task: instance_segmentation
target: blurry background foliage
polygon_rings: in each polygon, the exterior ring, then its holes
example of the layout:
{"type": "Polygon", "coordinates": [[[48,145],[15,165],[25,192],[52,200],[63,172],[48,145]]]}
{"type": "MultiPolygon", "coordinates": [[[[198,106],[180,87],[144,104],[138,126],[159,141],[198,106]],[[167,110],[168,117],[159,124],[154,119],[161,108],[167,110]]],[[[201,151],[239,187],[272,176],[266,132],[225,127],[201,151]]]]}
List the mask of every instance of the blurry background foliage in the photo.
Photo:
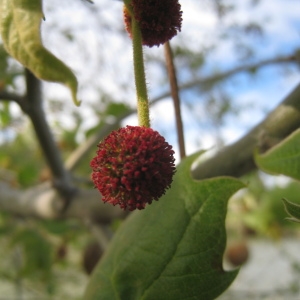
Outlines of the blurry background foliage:
{"type": "MultiPolygon", "coordinates": [[[[214,145],[220,146],[232,140],[231,132],[234,127],[238,133],[232,133],[235,138],[257,123],[263,115],[282,99],[271,99],[283,85],[287,93],[300,78],[297,63],[275,64],[262,70],[255,63],[262,60],[284,55],[292,55],[299,46],[299,23],[295,24],[298,29],[298,41],[293,44],[289,43],[283,48],[278,36],[270,36],[269,27],[276,23],[276,15],[273,11],[254,17],[254,13],[264,7],[265,0],[247,1],[242,5],[237,1],[211,1],[183,0],[183,9],[195,9],[200,22],[185,12],[182,31],[172,42],[180,85],[209,78],[200,84],[195,84],[183,89],[181,94],[188,154],[199,148],[208,148],[214,145]],[[238,76],[215,76],[237,66],[251,64],[255,66],[238,76]],[[267,87],[270,83],[279,88],[264,102],[264,80],[267,87]],[[272,42],[273,52],[269,51],[269,56],[259,45],[266,45],[272,42]],[[201,19],[205,19],[208,14],[208,29],[202,27],[201,19]],[[248,13],[243,21],[239,17],[239,13],[248,13]],[[248,95],[239,101],[242,92],[248,95]],[[227,56],[221,55],[224,50],[227,56]],[[271,73],[274,79],[268,77],[271,73]],[[272,100],[274,104],[266,103],[272,100]]],[[[121,116],[130,114],[135,106],[135,96],[131,64],[131,43],[122,25],[122,2],[106,0],[96,1],[94,5],[79,0],[49,1],[45,0],[44,5],[46,19],[42,28],[43,39],[46,46],[73,68],[79,79],[82,104],[80,110],[74,106],[67,91],[60,86],[48,83],[44,84],[44,105],[47,117],[62,155],[65,159],[90,136],[106,125],[117,122],[116,127],[129,123],[137,124],[134,115],[121,120],[121,116]]],[[[0,294],[15,295],[17,300],[27,295],[37,299],[79,299],[87,281],[93,265],[102,252],[83,222],[76,220],[47,221],[27,219],[14,215],[0,214],[0,294]]],[[[288,235],[299,236],[299,225],[285,221],[286,214],[280,200],[284,197],[294,202],[299,202],[300,186],[298,182],[282,179],[277,184],[262,172],[253,172],[243,179],[249,183],[247,191],[240,192],[230,201],[227,222],[229,239],[264,237],[275,239],[288,235]]],[[[1,100],[0,105],[0,180],[22,189],[34,186],[50,179],[51,175],[38,144],[30,123],[16,103],[1,100]]],[[[164,94],[169,90],[162,48],[144,49],[151,100],[164,94]]],[[[22,95],[25,90],[23,69],[0,48],[0,96],[6,92],[22,95]]],[[[167,94],[152,107],[153,124],[177,150],[174,120],[170,98],[167,94]]],[[[79,165],[73,174],[79,185],[91,187],[89,162],[96,148],[79,165]]],[[[121,221],[116,220],[109,228],[113,233],[121,221]]],[[[278,4],[285,5],[285,1],[277,0],[278,4]]]]}

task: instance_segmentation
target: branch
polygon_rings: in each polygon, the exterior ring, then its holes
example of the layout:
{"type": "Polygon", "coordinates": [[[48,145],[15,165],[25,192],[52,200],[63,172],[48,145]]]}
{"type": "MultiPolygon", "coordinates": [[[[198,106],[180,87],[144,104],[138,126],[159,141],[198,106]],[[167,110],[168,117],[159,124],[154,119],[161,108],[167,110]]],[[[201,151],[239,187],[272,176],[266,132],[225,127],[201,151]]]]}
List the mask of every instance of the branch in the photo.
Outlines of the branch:
{"type": "MultiPolygon", "coordinates": [[[[189,82],[183,83],[185,84],[180,85],[179,89],[184,90],[200,86],[204,88],[208,86],[210,87],[215,84],[223,80],[239,73],[253,70],[270,65],[285,63],[296,63],[300,61],[299,55],[299,51],[296,51],[294,55],[282,56],[274,58],[263,60],[259,62],[241,66],[233,68],[230,70],[223,72],[210,76],[203,78],[197,78],[189,82]]],[[[158,96],[153,99],[156,103],[157,101],[165,98],[171,96],[170,92],[165,92],[158,96]]]]}
{"type": "Polygon", "coordinates": [[[0,94],[0,101],[12,101],[18,103],[20,106],[23,101],[24,101],[24,97],[17,94],[4,91],[1,91],[0,94]]]}
{"type": "Polygon", "coordinates": [[[199,164],[192,170],[192,174],[195,179],[202,179],[225,175],[239,177],[247,173],[256,168],[253,158],[254,149],[259,148],[263,152],[269,149],[285,138],[295,130],[300,127],[300,83],[284,100],[281,104],[274,109],[265,119],[242,138],[233,144],[224,148],[211,158],[199,164]]]}
{"type": "Polygon", "coordinates": [[[173,100],[175,115],[177,131],[178,142],[179,146],[180,157],[183,158],[186,156],[185,146],[184,135],[183,124],[181,114],[180,100],[179,93],[177,78],[176,71],[173,59],[173,55],[171,47],[169,41],[168,41],[164,44],[165,56],[166,64],[170,85],[171,89],[171,93],[173,100]]]}
{"type": "MultiPolygon", "coordinates": [[[[30,218],[30,217],[42,219],[56,219],[61,218],[60,208],[61,206],[61,197],[48,182],[26,190],[19,190],[12,187],[8,184],[0,181],[0,210],[13,215],[17,215],[21,217],[30,218]]],[[[64,218],[74,218],[82,220],[89,219],[104,224],[111,222],[114,219],[124,217],[127,213],[122,210],[118,207],[104,204],[101,200],[101,196],[97,190],[91,189],[79,189],[69,206],[68,209],[64,215],[64,218]]]]}
{"type": "Polygon", "coordinates": [[[68,203],[75,192],[75,188],[71,182],[71,178],[69,172],[64,167],[60,152],[55,142],[50,128],[47,122],[42,105],[41,83],[30,71],[26,70],[26,79],[27,93],[26,98],[21,107],[31,120],[37,137],[45,157],[52,172],[54,179],[54,185],[63,197],[67,206],[68,203]]]}

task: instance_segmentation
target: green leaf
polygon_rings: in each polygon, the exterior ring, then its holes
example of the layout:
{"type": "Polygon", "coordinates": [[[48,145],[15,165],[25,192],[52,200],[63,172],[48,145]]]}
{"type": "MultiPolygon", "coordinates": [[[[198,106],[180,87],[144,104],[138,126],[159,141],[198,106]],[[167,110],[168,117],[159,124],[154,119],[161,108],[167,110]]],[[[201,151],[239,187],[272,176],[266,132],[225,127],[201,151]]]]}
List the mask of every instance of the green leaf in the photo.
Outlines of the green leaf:
{"type": "Polygon", "coordinates": [[[290,218],[286,218],[291,221],[300,223],[300,205],[289,201],[283,198],[283,201],[286,212],[289,214],[290,218]]]}
{"type": "Polygon", "coordinates": [[[0,31],[5,49],[13,57],[32,72],[36,77],[47,81],[58,82],[64,84],[70,88],[73,100],[76,105],[81,104],[77,99],[77,91],[78,85],[76,77],[70,69],[62,61],[57,58],[44,47],[41,40],[40,31],[41,19],[43,18],[42,5],[42,0],[0,0],[0,31]]]}
{"type": "Polygon", "coordinates": [[[222,265],[222,259],[226,241],[225,221],[228,199],[231,195],[244,186],[240,181],[227,177],[223,177],[199,181],[193,180],[190,173],[190,166],[198,154],[187,158],[178,166],[171,189],[159,201],[152,204],[142,211],[137,211],[131,214],[118,230],[105,254],[92,276],[84,296],[84,300],[106,300],[120,299],[129,300],[133,299],[146,300],[153,300],[214,299],[228,287],[236,276],[238,271],[224,272],[222,265]]]}
{"type": "Polygon", "coordinates": [[[275,146],[265,153],[261,154],[255,153],[255,161],[259,168],[263,169],[262,170],[270,173],[281,174],[300,180],[300,129],[298,129],[281,142],[275,146]]]}
{"type": "Polygon", "coordinates": [[[130,107],[127,105],[123,103],[113,102],[110,101],[107,106],[105,112],[104,110],[104,115],[109,116],[115,116],[117,117],[121,115],[131,111],[130,107]]]}

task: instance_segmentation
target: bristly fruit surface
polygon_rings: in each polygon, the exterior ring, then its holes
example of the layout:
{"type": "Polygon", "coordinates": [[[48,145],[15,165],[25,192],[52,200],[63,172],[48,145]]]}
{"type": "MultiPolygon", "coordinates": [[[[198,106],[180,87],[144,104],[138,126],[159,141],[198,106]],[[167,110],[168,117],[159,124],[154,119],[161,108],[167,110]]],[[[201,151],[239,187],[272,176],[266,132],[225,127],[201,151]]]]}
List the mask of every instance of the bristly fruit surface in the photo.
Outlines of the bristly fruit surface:
{"type": "MultiPolygon", "coordinates": [[[[181,6],[177,0],[132,0],[131,5],[134,17],[138,24],[141,30],[143,45],[146,45],[150,47],[154,46],[158,46],[172,39],[181,30],[182,16],[181,6]]],[[[124,16],[125,26],[128,33],[132,38],[131,23],[131,19],[132,17],[126,7],[124,9],[124,16]]]]}
{"type": "Polygon", "coordinates": [[[135,210],[136,209],[144,209],[147,204],[151,204],[153,200],[158,200],[166,191],[170,187],[175,170],[174,157],[174,152],[172,148],[158,132],[150,128],[137,126],[127,126],[111,133],[98,145],[97,155],[92,160],[90,164],[93,170],[92,179],[96,187],[102,194],[104,202],[108,202],[114,205],[119,205],[123,209],[135,210]]]}

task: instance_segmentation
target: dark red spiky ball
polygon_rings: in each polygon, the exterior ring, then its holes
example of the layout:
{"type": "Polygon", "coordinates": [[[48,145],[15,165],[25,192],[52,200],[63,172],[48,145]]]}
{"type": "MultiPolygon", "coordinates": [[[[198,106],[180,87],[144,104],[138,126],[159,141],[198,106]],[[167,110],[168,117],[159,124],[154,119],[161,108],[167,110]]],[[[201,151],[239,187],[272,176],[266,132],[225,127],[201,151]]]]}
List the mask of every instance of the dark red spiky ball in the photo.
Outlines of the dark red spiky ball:
{"type": "Polygon", "coordinates": [[[119,204],[122,209],[128,208],[129,210],[140,209],[144,209],[147,203],[151,204],[153,200],[158,200],[170,186],[172,182],[172,178],[175,172],[174,155],[172,148],[158,132],[150,128],[137,126],[127,126],[111,133],[98,145],[97,155],[92,160],[90,164],[93,170],[92,179],[95,185],[103,196],[102,200],[115,205],[119,204]]]}
{"type": "MultiPolygon", "coordinates": [[[[143,44],[149,46],[149,47],[161,45],[173,38],[181,30],[182,16],[181,6],[177,0],[132,0],[130,5],[132,9],[133,15],[140,27],[141,31],[143,44]]],[[[131,23],[131,16],[129,11],[124,7],[124,18],[126,29],[132,38],[131,23]]]]}

